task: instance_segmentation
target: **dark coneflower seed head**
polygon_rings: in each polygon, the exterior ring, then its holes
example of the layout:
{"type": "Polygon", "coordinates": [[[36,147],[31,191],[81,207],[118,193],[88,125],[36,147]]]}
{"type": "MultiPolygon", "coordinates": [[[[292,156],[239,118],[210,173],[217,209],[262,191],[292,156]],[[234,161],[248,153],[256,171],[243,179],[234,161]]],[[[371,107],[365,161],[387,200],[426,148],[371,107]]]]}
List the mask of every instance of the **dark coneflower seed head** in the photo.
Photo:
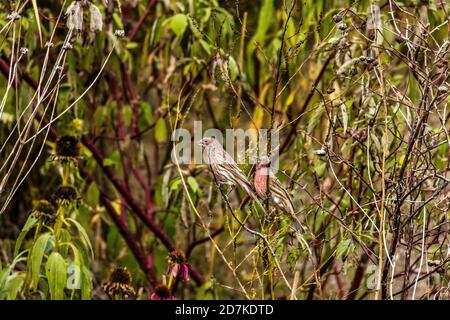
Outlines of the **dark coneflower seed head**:
{"type": "Polygon", "coordinates": [[[77,200],[77,192],[75,188],[67,185],[68,186],[60,186],[53,195],[53,198],[56,203],[61,202],[69,202],[77,200]]]}
{"type": "Polygon", "coordinates": [[[135,289],[131,286],[132,276],[125,266],[124,268],[116,268],[112,271],[108,281],[103,285],[103,289],[110,299],[114,300],[119,299],[127,298],[136,294],[135,289]]]}
{"type": "Polygon", "coordinates": [[[34,203],[33,211],[32,209],[32,214],[43,222],[45,223],[53,221],[56,218],[55,213],[56,213],[56,209],[49,201],[45,200],[39,200],[34,203]]]}
{"type": "Polygon", "coordinates": [[[73,136],[62,136],[57,139],[56,144],[56,156],[60,159],[75,159],[79,157],[80,157],[81,151],[81,145],[79,139],[73,136]]]}
{"type": "Polygon", "coordinates": [[[128,271],[126,267],[122,268],[116,268],[112,271],[109,281],[111,282],[115,282],[125,284],[130,284],[132,279],[130,272],[128,271]]]}
{"type": "Polygon", "coordinates": [[[162,285],[158,285],[155,289],[155,293],[160,297],[163,298],[170,297],[171,295],[170,290],[166,285],[160,284],[162,285]]]}
{"type": "Polygon", "coordinates": [[[168,256],[169,263],[175,263],[182,264],[186,262],[185,253],[179,250],[175,250],[175,251],[170,252],[168,256]]]}
{"type": "Polygon", "coordinates": [[[45,200],[37,200],[33,208],[33,211],[50,215],[52,215],[54,214],[56,210],[55,208],[49,201],[45,200]]]}

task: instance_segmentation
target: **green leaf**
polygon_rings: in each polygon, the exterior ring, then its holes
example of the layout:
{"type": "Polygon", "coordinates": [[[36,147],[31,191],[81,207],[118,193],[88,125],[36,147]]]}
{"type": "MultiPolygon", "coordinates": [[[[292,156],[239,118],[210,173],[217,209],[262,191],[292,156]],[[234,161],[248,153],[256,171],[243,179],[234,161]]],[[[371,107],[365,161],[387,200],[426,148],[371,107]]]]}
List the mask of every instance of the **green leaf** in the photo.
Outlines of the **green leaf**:
{"type": "Polygon", "coordinates": [[[345,257],[353,248],[353,244],[351,239],[347,239],[342,241],[337,245],[336,253],[336,257],[341,258],[345,257]]]}
{"type": "Polygon", "coordinates": [[[98,204],[99,200],[99,191],[97,186],[95,182],[91,183],[87,190],[86,195],[86,203],[92,207],[94,207],[98,204]]]}
{"type": "Polygon", "coordinates": [[[103,165],[106,166],[114,166],[120,164],[120,153],[118,150],[114,150],[111,155],[103,160],[103,165]]]}
{"type": "Polygon", "coordinates": [[[40,236],[36,241],[33,247],[31,255],[31,272],[32,278],[31,285],[32,289],[36,289],[39,281],[39,276],[41,268],[42,261],[47,244],[50,237],[50,233],[45,233],[40,236]]]}
{"type": "Polygon", "coordinates": [[[34,215],[30,215],[27,220],[18,237],[16,241],[16,243],[14,251],[14,256],[15,258],[18,254],[21,247],[23,241],[28,232],[35,226],[38,220],[34,215]]]}
{"type": "Polygon", "coordinates": [[[83,266],[81,270],[81,299],[84,300],[90,300],[91,298],[91,293],[93,288],[92,283],[92,276],[90,271],[87,267],[83,266]]]}
{"type": "Polygon", "coordinates": [[[67,220],[74,224],[76,228],[77,228],[83,239],[86,244],[88,245],[91,255],[92,259],[94,256],[94,252],[88,236],[85,230],[81,224],[75,220],[71,218],[67,218],[67,220]]]}
{"type": "Polygon", "coordinates": [[[325,111],[325,108],[323,103],[320,103],[314,110],[312,113],[312,114],[309,119],[307,129],[308,134],[312,132],[319,123],[324,111],[325,111]]]}
{"type": "Polygon", "coordinates": [[[177,14],[172,17],[171,17],[167,20],[166,20],[173,32],[178,36],[182,36],[187,28],[188,22],[187,16],[183,14],[177,14]]]}
{"type": "Polygon", "coordinates": [[[274,0],[264,0],[263,4],[259,13],[258,24],[256,34],[254,38],[254,40],[258,42],[262,42],[264,39],[268,29],[273,21],[274,21],[273,10],[274,12],[274,0]]]}
{"type": "Polygon", "coordinates": [[[156,123],[155,128],[155,138],[157,142],[163,142],[167,141],[168,137],[168,132],[165,120],[163,118],[159,118],[156,123]]]}
{"type": "MultiPolygon", "coordinates": [[[[251,39],[247,47],[247,57],[248,61],[253,61],[252,55],[256,49],[258,43],[262,48],[264,44],[264,39],[266,38],[266,34],[272,22],[275,21],[274,16],[274,0],[264,0],[261,8],[259,13],[257,29],[255,35],[251,39]]],[[[255,72],[253,63],[249,63],[247,66],[248,70],[248,75],[252,83],[255,79],[255,72]]]]}
{"type": "Polygon", "coordinates": [[[16,274],[14,274],[9,277],[7,285],[8,289],[8,293],[6,299],[9,300],[15,300],[19,291],[23,284],[24,280],[23,276],[16,274]]]}
{"type": "Polygon", "coordinates": [[[127,42],[126,48],[129,49],[133,49],[137,48],[139,44],[135,42],[129,42],[128,44],[127,42]]]}
{"type": "Polygon", "coordinates": [[[38,8],[37,4],[37,0],[32,0],[32,3],[36,20],[37,25],[38,29],[39,36],[41,47],[42,45],[42,33],[40,21],[38,8]]]}
{"type": "Polygon", "coordinates": [[[189,176],[187,180],[187,182],[190,187],[192,191],[197,192],[199,190],[199,186],[196,180],[196,179],[191,176],[189,176]]]}
{"type": "Polygon", "coordinates": [[[327,167],[327,162],[323,162],[315,166],[314,170],[315,170],[319,178],[321,178],[324,174],[327,167]]]}
{"type": "Polygon", "coordinates": [[[66,286],[67,280],[67,272],[65,260],[63,258],[58,252],[53,252],[49,257],[46,266],[46,274],[49,286],[50,296],[52,300],[64,300],[64,290],[66,286]]]}

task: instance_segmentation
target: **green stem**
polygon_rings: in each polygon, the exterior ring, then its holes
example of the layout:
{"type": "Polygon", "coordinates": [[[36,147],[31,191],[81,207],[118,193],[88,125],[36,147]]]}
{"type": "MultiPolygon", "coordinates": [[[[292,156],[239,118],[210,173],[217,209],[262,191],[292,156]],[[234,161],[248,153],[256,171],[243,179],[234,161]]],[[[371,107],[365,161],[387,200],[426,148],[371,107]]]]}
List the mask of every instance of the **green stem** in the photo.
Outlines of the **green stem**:
{"type": "Polygon", "coordinates": [[[63,178],[62,185],[64,186],[68,185],[69,175],[70,171],[69,164],[63,164],[63,178]]]}
{"type": "Polygon", "coordinates": [[[171,269],[170,274],[170,276],[168,286],[169,290],[170,289],[173,281],[174,276],[173,278],[173,273],[171,269]]]}
{"type": "Polygon", "coordinates": [[[59,239],[61,231],[63,220],[63,211],[64,211],[62,206],[60,206],[57,211],[56,216],[56,221],[54,227],[55,242],[55,246],[54,250],[57,251],[58,251],[59,247],[59,239]]]}

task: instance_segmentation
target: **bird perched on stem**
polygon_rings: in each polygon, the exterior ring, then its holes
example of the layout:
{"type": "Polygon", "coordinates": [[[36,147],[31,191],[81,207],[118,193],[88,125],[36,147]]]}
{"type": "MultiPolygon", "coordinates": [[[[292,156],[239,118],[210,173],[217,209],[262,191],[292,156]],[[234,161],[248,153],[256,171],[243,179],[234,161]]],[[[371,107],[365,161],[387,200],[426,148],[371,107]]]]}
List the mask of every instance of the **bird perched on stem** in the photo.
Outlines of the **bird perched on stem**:
{"type": "Polygon", "coordinates": [[[215,180],[218,185],[228,185],[232,188],[228,191],[227,195],[231,192],[236,185],[241,187],[249,195],[263,208],[263,207],[253,189],[252,185],[245,175],[234,160],[223,148],[220,142],[212,137],[206,137],[199,141],[199,145],[206,151],[209,165],[215,180]]]}
{"type": "Polygon", "coordinates": [[[269,202],[276,206],[276,207],[289,215],[292,220],[293,218],[295,229],[301,233],[304,233],[304,229],[296,216],[294,206],[291,197],[285,188],[284,188],[271,169],[271,160],[265,156],[257,159],[256,169],[254,177],[254,188],[257,194],[261,199],[266,200],[269,196],[269,202]],[[267,187],[269,184],[269,190],[267,187]]]}

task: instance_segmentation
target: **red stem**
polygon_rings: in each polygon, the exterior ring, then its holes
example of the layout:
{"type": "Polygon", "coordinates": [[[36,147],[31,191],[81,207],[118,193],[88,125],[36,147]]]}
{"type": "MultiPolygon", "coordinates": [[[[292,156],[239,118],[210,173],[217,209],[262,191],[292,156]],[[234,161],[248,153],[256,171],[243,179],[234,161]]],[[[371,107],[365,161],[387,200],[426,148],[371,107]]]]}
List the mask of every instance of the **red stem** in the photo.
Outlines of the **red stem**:
{"type": "Polygon", "coordinates": [[[154,0],[151,0],[148,4],[146,9],[142,16],[140,18],[135,26],[130,33],[128,38],[130,42],[133,41],[136,35],[142,26],[146,18],[149,14],[153,7],[156,3],[158,1],[154,0]]]}

